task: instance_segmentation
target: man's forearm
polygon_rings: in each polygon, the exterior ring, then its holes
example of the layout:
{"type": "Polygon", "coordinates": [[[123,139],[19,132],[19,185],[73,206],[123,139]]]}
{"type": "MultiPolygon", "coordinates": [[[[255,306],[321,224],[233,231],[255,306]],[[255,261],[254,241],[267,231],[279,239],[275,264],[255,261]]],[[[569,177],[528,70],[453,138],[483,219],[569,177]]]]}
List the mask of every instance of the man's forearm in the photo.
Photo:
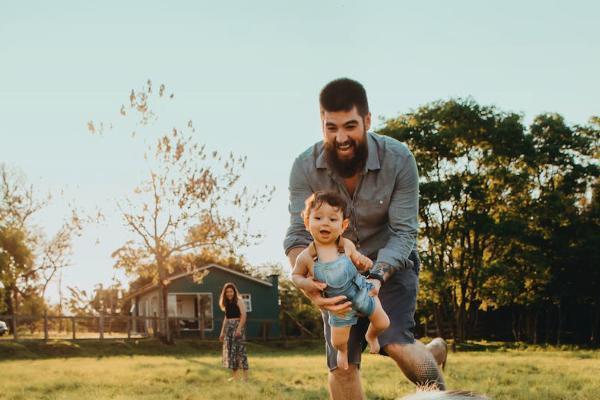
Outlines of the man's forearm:
{"type": "Polygon", "coordinates": [[[404,262],[399,263],[401,264],[394,265],[384,262],[376,262],[374,266],[371,269],[368,276],[370,278],[379,280],[382,284],[389,280],[393,274],[400,270],[404,270],[413,267],[413,262],[408,259],[404,259],[404,262]]]}
{"type": "Polygon", "coordinates": [[[299,255],[306,247],[295,247],[291,249],[290,249],[287,255],[291,267],[293,270],[296,264],[296,261],[299,255]]]}
{"type": "Polygon", "coordinates": [[[302,290],[304,292],[312,288],[310,286],[310,281],[307,277],[297,274],[292,274],[292,281],[297,288],[302,290]]]}

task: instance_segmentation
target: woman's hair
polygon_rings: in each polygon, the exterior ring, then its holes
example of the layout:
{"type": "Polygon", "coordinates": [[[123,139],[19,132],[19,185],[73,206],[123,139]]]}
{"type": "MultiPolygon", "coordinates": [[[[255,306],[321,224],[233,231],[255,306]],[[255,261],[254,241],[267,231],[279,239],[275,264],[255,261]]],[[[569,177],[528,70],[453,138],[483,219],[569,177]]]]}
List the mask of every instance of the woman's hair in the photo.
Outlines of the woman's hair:
{"type": "Polygon", "coordinates": [[[237,303],[237,302],[239,298],[239,292],[237,288],[234,283],[230,282],[229,282],[224,285],[220,295],[219,305],[221,310],[225,312],[225,305],[229,303],[237,303]],[[232,288],[234,292],[234,295],[232,300],[230,301],[226,298],[225,293],[228,288],[232,288]]]}
{"type": "Polygon", "coordinates": [[[343,218],[346,218],[346,214],[347,204],[345,200],[339,193],[331,191],[317,191],[307,198],[305,202],[305,207],[302,213],[303,220],[306,227],[308,227],[308,223],[311,211],[320,207],[324,203],[338,209],[342,212],[343,218]]]}

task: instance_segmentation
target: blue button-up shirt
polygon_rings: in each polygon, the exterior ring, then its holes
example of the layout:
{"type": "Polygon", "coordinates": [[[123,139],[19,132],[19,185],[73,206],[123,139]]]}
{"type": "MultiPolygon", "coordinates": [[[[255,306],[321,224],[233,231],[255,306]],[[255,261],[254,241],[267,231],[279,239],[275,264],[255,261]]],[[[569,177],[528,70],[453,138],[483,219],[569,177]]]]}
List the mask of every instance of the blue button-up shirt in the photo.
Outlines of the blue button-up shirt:
{"type": "Polygon", "coordinates": [[[305,247],[313,240],[304,225],[301,215],[305,200],[315,191],[337,191],[347,200],[350,223],[344,235],[355,243],[360,252],[379,262],[385,262],[394,267],[402,266],[412,250],[416,249],[416,242],[418,226],[418,208],[419,182],[416,162],[410,150],[402,143],[390,137],[367,133],[368,158],[354,193],[351,197],[343,182],[343,179],[328,167],[325,158],[323,142],[318,142],[299,155],[296,159],[291,170],[289,188],[289,200],[290,224],[284,242],[286,255],[293,247],[305,247]]]}

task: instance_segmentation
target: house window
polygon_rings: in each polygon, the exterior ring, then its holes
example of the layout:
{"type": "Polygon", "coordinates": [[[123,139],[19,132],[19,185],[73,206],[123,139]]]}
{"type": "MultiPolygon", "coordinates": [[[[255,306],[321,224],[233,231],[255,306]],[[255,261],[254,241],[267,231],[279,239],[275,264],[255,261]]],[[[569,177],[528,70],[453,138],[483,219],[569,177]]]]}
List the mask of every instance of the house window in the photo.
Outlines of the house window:
{"type": "Polygon", "coordinates": [[[202,318],[202,322],[205,330],[213,330],[213,304],[212,293],[203,293],[197,295],[198,307],[198,317],[202,318]]]}
{"type": "Polygon", "coordinates": [[[251,294],[241,294],[242,299],[244,302],[246,309],[247,312],[251,312],[252,311],[252,307],[251,294]]]}

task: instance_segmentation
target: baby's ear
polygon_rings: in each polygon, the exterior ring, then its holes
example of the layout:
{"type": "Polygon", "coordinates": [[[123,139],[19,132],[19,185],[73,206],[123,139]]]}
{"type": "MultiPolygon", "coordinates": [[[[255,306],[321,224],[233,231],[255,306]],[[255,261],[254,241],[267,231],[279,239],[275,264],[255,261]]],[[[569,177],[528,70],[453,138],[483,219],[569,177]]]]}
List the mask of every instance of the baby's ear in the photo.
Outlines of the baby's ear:
{"type": "Polygon", "coordinates": [[[344,231],[348,228],[349,224],[349,219],[347,218],[343,220],[342,225],[343,231],[344,231]]]}

